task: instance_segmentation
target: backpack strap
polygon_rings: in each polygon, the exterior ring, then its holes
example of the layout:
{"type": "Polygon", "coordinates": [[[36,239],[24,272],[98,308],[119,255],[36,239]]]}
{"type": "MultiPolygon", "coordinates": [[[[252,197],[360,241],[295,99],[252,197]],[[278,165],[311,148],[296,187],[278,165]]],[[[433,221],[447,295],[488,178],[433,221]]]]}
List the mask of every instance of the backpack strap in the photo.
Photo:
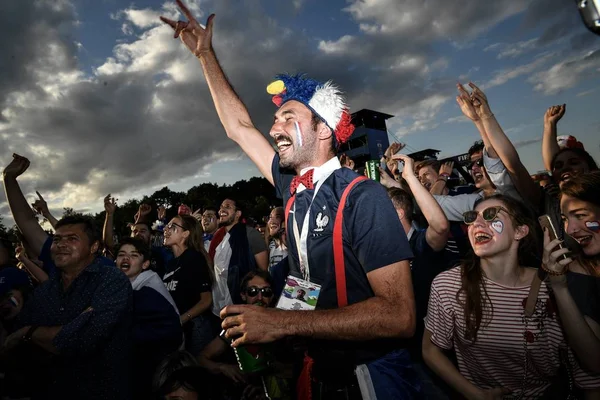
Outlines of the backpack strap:
{"type": "Polygon", "coordinates": [[[348,305],[346,279],[344,254],[343,241],[343,213],[348,195],[352,188],[358,183],[367,179],[365,176],[359,176],[350,182],[350,183],[345,189],[340,200],[336,214],[333,235],[333,243],[335,270],[336,286],[338,307],[344,307],[348,305]]]}

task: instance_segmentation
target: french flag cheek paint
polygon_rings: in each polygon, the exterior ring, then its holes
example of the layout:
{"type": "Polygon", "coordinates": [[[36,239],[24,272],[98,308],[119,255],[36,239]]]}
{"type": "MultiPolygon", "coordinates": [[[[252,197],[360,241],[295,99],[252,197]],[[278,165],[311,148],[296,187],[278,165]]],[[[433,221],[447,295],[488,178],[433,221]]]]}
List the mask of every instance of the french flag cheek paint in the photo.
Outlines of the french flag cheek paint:
{"type": "Polygon", "coordinates": [[[600,222],[598,221],[586,221],[585,224],[586,228],[596,233],[600,232],[600,222]]]}
{"type": "Polygon", "coordinates": [[[297,142],[299,147],[302,147],[303,144],[302,139],[302,132],[299,123],[296,121],[294,121],[295,126],[296,130],[296,136],[297,142]]]}

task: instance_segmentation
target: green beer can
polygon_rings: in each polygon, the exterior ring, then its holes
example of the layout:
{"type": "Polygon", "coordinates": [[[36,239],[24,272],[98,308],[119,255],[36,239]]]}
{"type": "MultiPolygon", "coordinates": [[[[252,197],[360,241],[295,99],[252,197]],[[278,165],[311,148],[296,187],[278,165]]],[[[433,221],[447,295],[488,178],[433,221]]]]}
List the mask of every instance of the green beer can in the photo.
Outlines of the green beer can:
{"type": "Polygon", "coordinates": [[[380,180],[380,174],[379,170],[380,162],[376,160],[369,160],[371,161],[367,161],[365,167],[367,175],[366,176],[371,179],[379,182],[380,180]]]}

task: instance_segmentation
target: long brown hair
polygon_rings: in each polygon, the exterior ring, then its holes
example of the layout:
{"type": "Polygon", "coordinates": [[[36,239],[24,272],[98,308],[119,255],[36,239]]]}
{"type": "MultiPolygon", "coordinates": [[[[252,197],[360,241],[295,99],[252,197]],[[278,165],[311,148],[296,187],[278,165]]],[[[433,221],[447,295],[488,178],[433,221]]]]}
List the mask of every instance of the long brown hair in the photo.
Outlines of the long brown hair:
{"type": "MultiPolygon", "coordinates": [[[[488,324],[493,316],[493,307],[486,289],[480,258],[471,251],[468,259],[464,260],[461,265],[461,287],[456,296],[457,301],[463,306],[465,321],[465,338],[475,343],[479,328],[488,324]]],[[[531,213],[523,204],[508,196],[498,194],[476,201],[474,208],[479,204],[485,201],[494,199],[500,201],[509,212],[510,219],[515,227],[525,225],[529,226],[529,234],[519,241],[518,256],[519,265],[540,266],[540,261],[539,230],[531,213]]]]}
{"type": "Polygon", "coordinates": [[[190,215],[178,215],[177,218],[181,219],[181,224],[184,229],[190,232],[185,242],[185,247],[193,249],[201,253],[206,259],[211,279],[214,280],[214,268],[213,263],[204,247],[203,235],[204,233],[202,226],[195,218],[190,215]]]}
{"type": "MultiPolygon", "coordinates": [[[[600,207],[600,172],[598,171],[579,175],[564,183],[561,189],[561,196],[568,196],[595,205],[596,207],[600,207]]],[[[597,276],[599,275],[595,267],[600,264],[600,254],[592,256],[587,256],[581,251],[579,251],[576,257],[577,260],[580,264],[590,275],[597,276]]]]}

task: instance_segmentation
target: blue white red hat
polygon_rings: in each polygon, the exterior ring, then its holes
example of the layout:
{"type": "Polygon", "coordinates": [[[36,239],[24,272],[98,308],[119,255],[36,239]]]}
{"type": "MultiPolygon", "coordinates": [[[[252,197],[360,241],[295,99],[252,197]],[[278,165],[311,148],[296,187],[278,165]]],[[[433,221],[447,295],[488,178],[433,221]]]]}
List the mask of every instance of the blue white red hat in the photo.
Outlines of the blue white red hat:
{"type": "Polygon", "coordinates": [[[322,83],[313,79],[307,78],[300,73],[299,75],[280,75],[276,76],[277,80],[271,83],[267,88],[267,92],[273,96],[273,102],[279,107],[291,100],[297,101],[303,104],[318,116],[331,129],[338,144],[346,142],[350,137],[354,131],[354,127],[351,122],[351,117],[343,95],[339,88],[330,81],[322,83]]]}

